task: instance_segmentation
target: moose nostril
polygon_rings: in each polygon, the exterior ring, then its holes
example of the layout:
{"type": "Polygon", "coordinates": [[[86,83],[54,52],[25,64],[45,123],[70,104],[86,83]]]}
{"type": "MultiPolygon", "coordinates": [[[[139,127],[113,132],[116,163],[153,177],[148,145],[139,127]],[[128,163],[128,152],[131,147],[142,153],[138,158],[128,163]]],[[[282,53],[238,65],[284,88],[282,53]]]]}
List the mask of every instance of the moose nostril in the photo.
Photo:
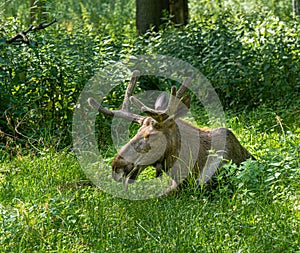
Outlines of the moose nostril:
{"type": "Polygon", "coordinates": [[[119,172],[121,171],[118,172],[112,171],[112,176],[115,181],[120,182],[122,181],[124,173],[123,171],[119,172]]]}

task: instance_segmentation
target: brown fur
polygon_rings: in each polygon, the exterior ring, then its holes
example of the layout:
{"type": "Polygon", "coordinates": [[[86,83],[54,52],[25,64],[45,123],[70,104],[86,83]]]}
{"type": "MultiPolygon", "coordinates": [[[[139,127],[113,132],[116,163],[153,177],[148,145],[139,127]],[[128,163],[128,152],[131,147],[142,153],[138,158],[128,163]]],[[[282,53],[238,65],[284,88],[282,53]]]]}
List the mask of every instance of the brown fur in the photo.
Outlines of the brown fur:
{"type": "Polygon", "coordinates": [[[180,118],[188,112],[190,104],[190,95],[184,95],[191,82],[191,78],[186,78],[180,88],[172,87],[170,99],[165,91],[157,98],[154,109],[148,107],[136,98],[131,95],[139,72],[135,70],[125,94],[125,98],[121,110],[112,111],[102,107],[92,97],[88,100],[91,105],[99,110],[99,112],[112,116],[120,117],[141,125],[136,135],[125,145],[119,150],[112,163],[112,176],[117,181],[124,181],[126,189],[128,183],[132,183],[138,176],[141,171],[148,166],[154,166],[156,169],[156,176],[159,177],[164,172],[168,173],[171,179],[170,184],[164,194],[168,194],[176,189],[189,178],[193,178],[200,185],[207,183],[224,163],[230,161],[239,165],[245,160],[254,158],[239,142],[232,132],[228,129],[224,128],[212,129],[202,129],[192,125],[180,118]],[[130,112],[129,106],[130,102],[138,106],[142,112],[146,113],[149,117],[134,114],[130,112]]]}
{"type": "MultiPolygon", "coordinates": [[[[123,177],[130,177],[132,183],[145,167],[151,165],[156,168],[156,177],[161,176],[163,171],[168,173],[172,179],[169,187],[164,194],[168,194],[180,186],[186,179],[191,177],[196,180],[198,184],[203,184],[209,181],[217,169],[224,163],[230,161],[238,165],[249,158],[254,159],[254,157],[242,146],[234,135],[230,130],[225,128],[211,129],[203,129],[196,127],[181,119],[170,122],[168,126],[161,125],[156,128],[153,127],[153,121],[148,118],[146,123],[141,127],[136,136],[119,151],[113,161],[112,168],[115,173],[122,168],[124,173],[123,177]],[[149,149],[148,143],[144,139],[145,135],[148,139],[154,134],[162,134],[166,140],[165,149],[161,156],[153,156],[150,150],[156,147],[163,145],[159,143],[155,144],[149,149]],[[134,150],[142,156],[151,156],[155,157],[148,163],[137,165],[131,158],[132,153],[128,150],[134,150]],[[134,148],[141,139],[142,141],[140,146],[148,147],[147,151],[143,153],[143,148],[138,149],[134,148]],[[216,166],[206,166],[206,172],[203,171],[209,159],[211,160],[211,164],[216,164],[216,166]],[[132,174],[129,173],[137,166],[140,168],[132,174]],[[210,156],[210,153],[217,154],[210,156]]],[[[136,158],[138,161],[140,158],[136,158]]]]}

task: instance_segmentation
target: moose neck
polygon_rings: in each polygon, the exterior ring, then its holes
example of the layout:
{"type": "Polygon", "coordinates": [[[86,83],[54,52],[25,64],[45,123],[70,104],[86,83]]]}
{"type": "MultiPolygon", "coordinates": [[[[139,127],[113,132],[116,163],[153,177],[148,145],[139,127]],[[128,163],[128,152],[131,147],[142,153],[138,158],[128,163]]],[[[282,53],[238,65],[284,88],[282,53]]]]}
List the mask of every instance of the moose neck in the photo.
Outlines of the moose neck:
{"type": "Polygon", "coordinates": [[[164,171],[168,171],[170,167],[172,167],[175,162],[178,158],[181,145],[181,139],[179,129],[177,123],[175,123],[170,127],[168,128],[163,131],[167,141],[166,149],[163,157],[161,162],[164,171]]]}

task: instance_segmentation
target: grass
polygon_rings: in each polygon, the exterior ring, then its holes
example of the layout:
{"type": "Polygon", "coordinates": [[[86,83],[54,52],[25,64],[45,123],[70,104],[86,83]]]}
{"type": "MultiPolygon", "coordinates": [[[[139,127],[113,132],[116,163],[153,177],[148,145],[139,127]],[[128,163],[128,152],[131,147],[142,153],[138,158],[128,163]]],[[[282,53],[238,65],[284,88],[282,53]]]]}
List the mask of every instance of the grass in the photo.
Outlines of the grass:
{"type": "MultiPolygon", "coordinates": [[[[95,187],[75,183],[86,179],[73,153],[66,151],[57,152],[49,150],[39,154],[18,156],[11,158],[1,151],[0,182],[0,252],[300,252],[300,193],[299,184],[300,176],[299,167],[300,137],[298,113],[291,118],[288,113],[280,115],[280,122],[278,113],[266,107],[262,107],[248,114],[228,116],[228,126],[232,128],[239,138],[259,160],[254,162],[247,162],[239,168],[232,164],[226,165],[217,179],[217,187],[211,191],[205,190],[186,189],[174,196],[136,201],[132,201],[113,197],[95,187]]],[[[290,113],[296,110],[291,108],[290,113]]]]}

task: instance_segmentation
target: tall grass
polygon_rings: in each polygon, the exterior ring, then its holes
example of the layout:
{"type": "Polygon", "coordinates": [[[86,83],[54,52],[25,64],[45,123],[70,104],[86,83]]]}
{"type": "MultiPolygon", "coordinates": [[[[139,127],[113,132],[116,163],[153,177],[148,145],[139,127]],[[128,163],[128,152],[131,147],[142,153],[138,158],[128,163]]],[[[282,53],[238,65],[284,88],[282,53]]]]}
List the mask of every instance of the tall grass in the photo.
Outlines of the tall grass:
{"type": "Polygon", "coordinates": [[[300,165],[299,159],[300,147],[299,143],[300,133],[297,122],[282,116],[281,121],[284,133],[272,109],[260,108],[244,117],[228,116],[228,124],[247,147],[257,157],[258,161],[246,162],[239,168],[232,164],[226,165],[218,176],[216,186],[211,191],[188,188],[171,197],[136,201],[125,200],[111,196],[97,188],[83,183],[87,180],[74,155],[69,152],[54,152],[49,150],[39,155],[18,156],[13,158],[5,157],[5,152],[1,150],[0,183],[0,252],[18,251],[29,252],[205,252],[299,252],[300,218],[300,199],[299,195],[300,165]],[[263,121],[267,114],[269,122],[263,121]]]}

